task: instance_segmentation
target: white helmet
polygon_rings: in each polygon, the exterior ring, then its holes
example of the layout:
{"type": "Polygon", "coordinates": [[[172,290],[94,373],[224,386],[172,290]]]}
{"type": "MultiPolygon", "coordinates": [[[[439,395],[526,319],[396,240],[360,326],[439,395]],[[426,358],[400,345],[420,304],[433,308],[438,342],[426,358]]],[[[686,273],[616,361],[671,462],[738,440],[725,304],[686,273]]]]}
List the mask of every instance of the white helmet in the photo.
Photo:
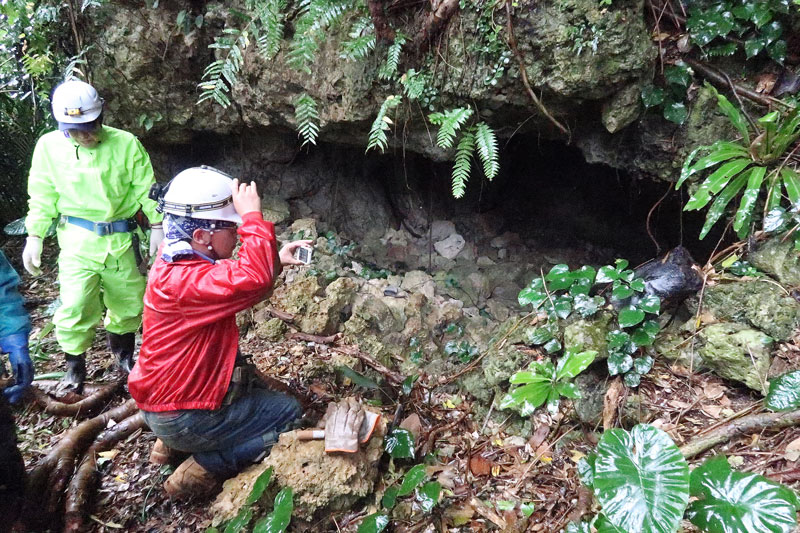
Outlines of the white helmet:
{"type": "Polygon", "coordinates": [[[158,200],[159,206],[162,212],[189,218],[226,221],[238,224],[242,223],[241,215],[237,214],[233,205],[232,190],[232,177],[212,167],[204,165],[187,169],[177,174],[169,184],[163,195],[158,200]]]}
{"type": "Polygon", "coordinates": [[[81,129],[81,124],[87,124],[93,122],[101,115],[103,108],[103,102],[94,87],[82,81],[76,80],[70,80],[59,85],[55,90],[52,97],[52,109],[54,117],[59,124],[59,129],[81,129]]]}

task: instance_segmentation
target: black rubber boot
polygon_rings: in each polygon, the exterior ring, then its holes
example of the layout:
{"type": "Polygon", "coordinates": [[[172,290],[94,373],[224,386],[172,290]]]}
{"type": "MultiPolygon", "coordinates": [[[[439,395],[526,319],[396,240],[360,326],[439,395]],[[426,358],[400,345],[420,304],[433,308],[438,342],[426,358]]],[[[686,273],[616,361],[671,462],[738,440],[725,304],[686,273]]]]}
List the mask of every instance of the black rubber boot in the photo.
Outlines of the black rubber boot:
{"type": "Polygon", "coordinates": [[[107,342],[109,351],[115,356],[117,367],[123,372],[127,374],[131,371],[134,365],[133,355],[135,348],[135,333],[118,334],[107,332],[107,342]]]}
{"type": "Polygon", "coordinates": [[[68,390],[82,395],[84,383],[86,376],[86,367],[84,354],[78,355],[65,354],[67,373],[60,381],[59,389],[63,391],[68,390]]]}

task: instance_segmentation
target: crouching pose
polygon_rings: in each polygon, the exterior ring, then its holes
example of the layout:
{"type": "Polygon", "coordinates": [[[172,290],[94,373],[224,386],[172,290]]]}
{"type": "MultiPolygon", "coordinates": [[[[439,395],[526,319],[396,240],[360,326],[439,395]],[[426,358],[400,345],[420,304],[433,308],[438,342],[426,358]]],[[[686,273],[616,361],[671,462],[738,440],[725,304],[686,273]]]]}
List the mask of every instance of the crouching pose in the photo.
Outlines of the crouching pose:
{"type": "Polygon", "coordinates": [[[291,396],[249,384],[238,361],[238,331],[234,315],[267,297],[283,265],[299,264],[293,257],[294,250],[310,241],[297,241],[287,244],[278,253],[273,224],[263,220],[255,183],[243,184],[210,167],[198,167],[180,172],[161,193],[159,204],[164,213],[165,241],[150,272],[144,300],[143,340],[138,360],[129,377],[129,390],[158,439],[152,455],[155,460],[174,450],[192,453],[165,482],[164,487],[171,497],[205,496],[214,491],[219,483],[266,454],[282,432],[292,428],[302,413],[299,403],[291,396]],[[242,241],[237,260],[230,260],[239,235],[242,241]]]}

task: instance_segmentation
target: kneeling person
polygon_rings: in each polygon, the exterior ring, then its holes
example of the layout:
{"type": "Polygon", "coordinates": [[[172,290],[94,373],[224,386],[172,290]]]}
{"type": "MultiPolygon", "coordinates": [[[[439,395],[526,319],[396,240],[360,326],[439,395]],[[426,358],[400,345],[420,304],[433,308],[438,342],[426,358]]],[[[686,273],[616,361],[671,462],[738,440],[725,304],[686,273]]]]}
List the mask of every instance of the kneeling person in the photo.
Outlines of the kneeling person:
{"type": "Polygon", "coordinates": [[[310,241],[297,241],[287,244],[278,252],[273,223],[263,220],[255,184],[241,184],[209,166],[184,170],[171,181],[159,202],[164,214],[166,239],[151,270],[144,299],[143,340],[138,361],[129,377],[129,389],[153,432],[168,448],[193,454],[166,480],[164,487],[172,497],[201,496],[212,492],[221,480],[234,475],[269,450],[281,432],[291,429],[302,413],[299,403],[293,397],[261,387],[244,390],[235,383],[239,334],[234,315],[267,297],[283,265],[300,264],[292,257],[294,250],[310,241]],[[237,243],[237,232],[242,241],[238,260],[229,260],[237,243]]]}

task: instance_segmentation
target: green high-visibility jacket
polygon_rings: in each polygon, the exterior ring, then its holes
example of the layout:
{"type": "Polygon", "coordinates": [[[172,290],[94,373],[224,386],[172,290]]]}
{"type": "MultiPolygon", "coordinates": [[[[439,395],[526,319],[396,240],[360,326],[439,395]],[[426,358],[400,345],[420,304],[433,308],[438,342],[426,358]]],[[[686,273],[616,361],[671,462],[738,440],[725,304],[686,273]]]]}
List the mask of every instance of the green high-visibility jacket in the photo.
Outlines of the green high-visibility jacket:
{"type": "MultiPolygon", "coordinates": [[[[61,215],[74,216],[97,222],[112,222],[133,217],[140,208],[152,223],[162,222],[162,215],[156,211],[156,203],[147,197],[154,180],[154,175],[148,154],[135,136],[128,132],[103,125],[99,145],[90,149],[80,147],[62,132],[57,130],[43,135],[36,144],[28,181],[29,209],[26,219],[26,227],[29,235],[44,236],[52,221],[61,215]]],[[[90,260],[104,262],[109,255],[119,257],[131,247],[130,233],[118,233],[102,236],[72,224],[59,224],[58,237],[61,253],[76,254],[90,260]]]]}

